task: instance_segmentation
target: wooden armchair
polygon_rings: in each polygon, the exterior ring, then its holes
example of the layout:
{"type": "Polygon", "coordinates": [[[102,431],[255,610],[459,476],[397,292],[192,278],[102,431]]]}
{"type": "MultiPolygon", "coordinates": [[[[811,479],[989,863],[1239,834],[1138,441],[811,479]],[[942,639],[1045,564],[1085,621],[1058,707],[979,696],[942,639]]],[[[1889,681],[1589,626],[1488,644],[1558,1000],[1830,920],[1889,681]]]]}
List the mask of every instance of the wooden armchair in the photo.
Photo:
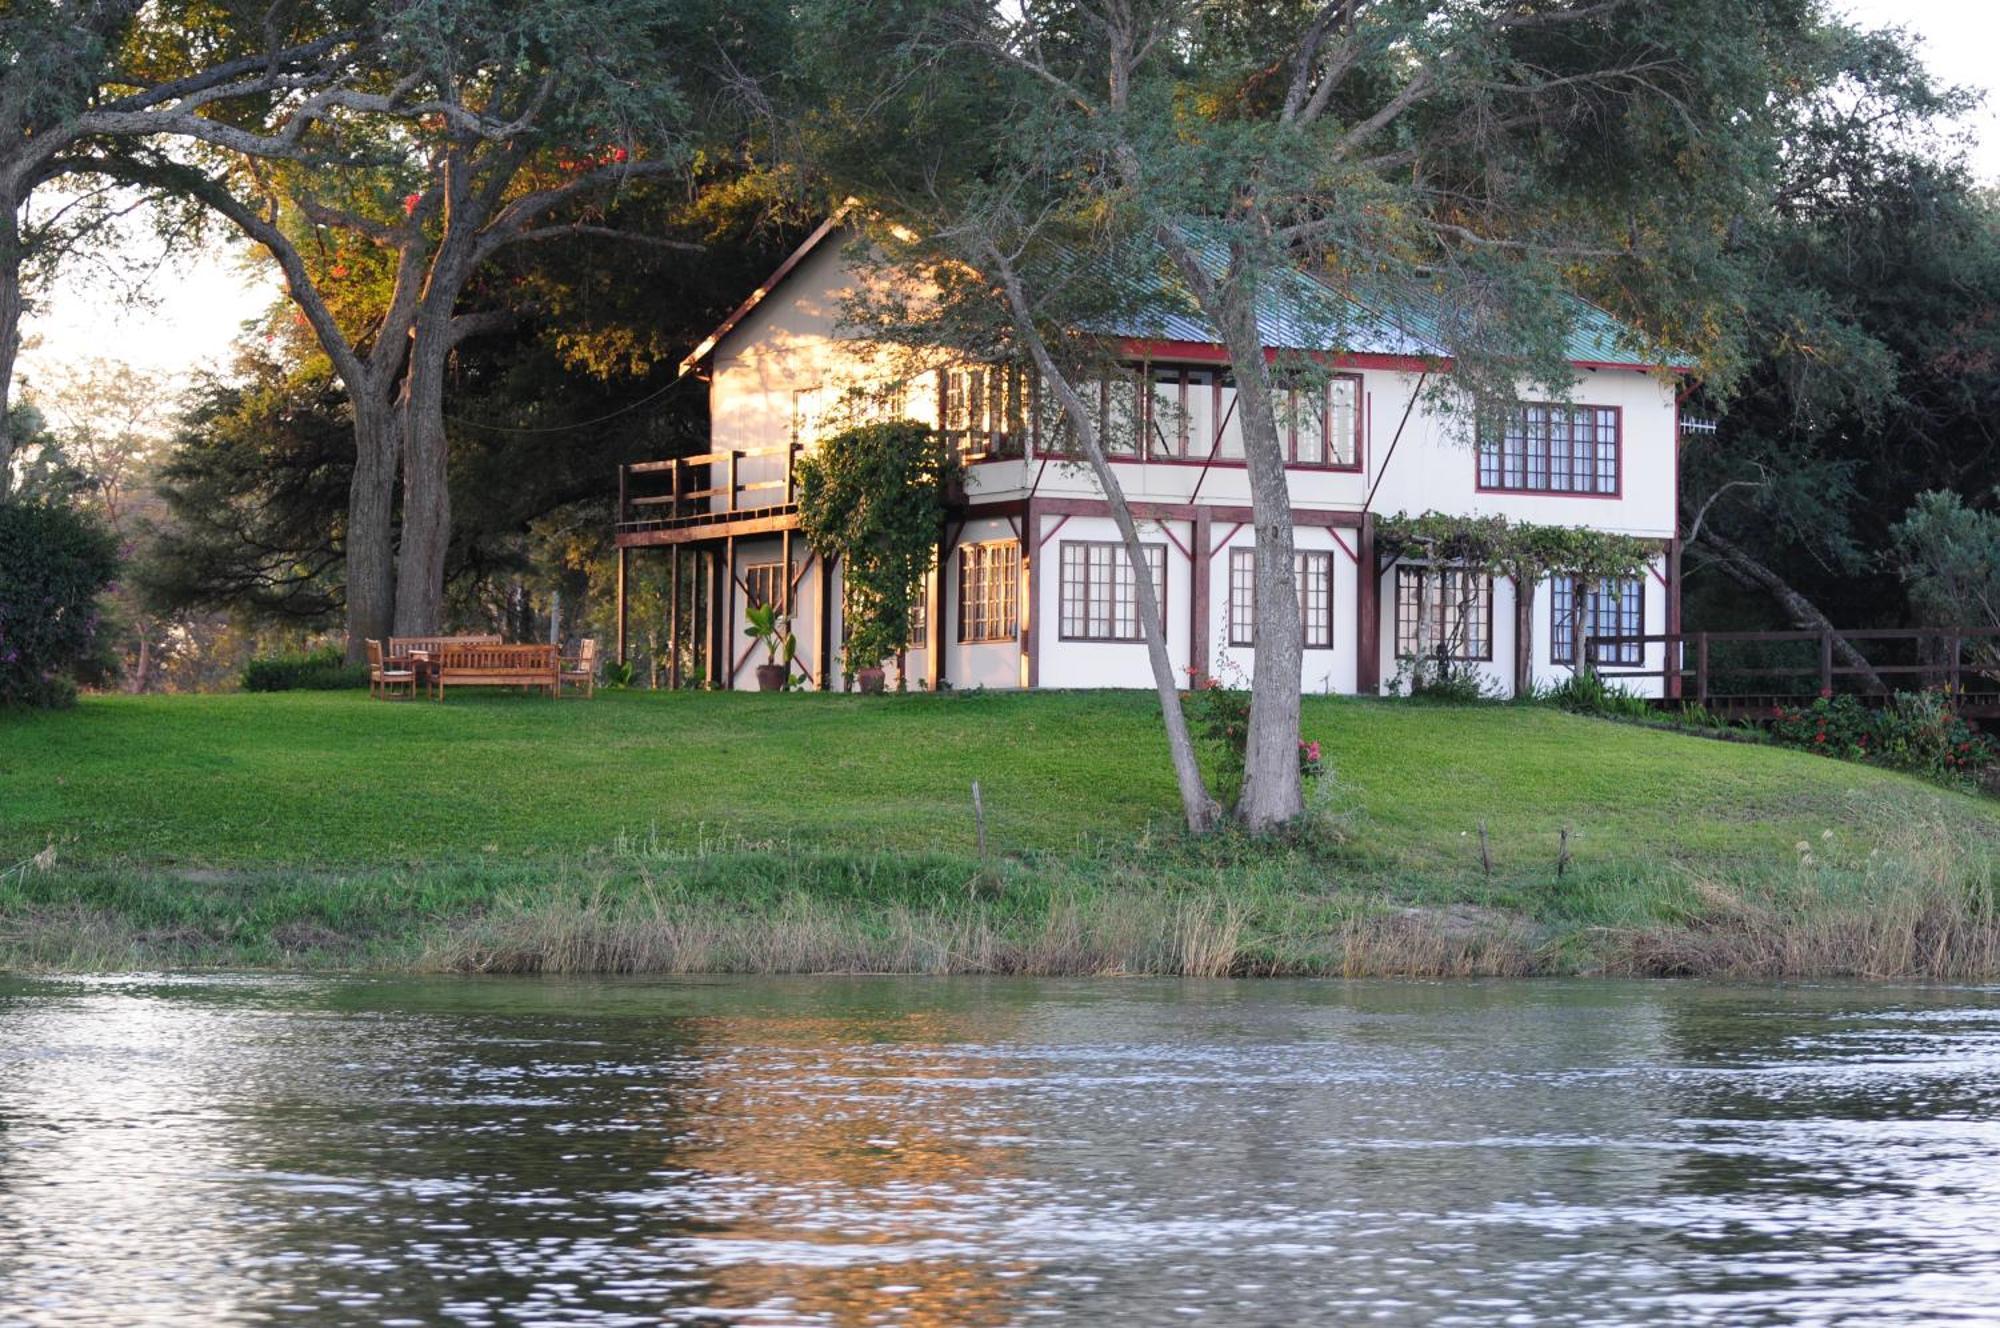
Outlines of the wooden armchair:
{"type": "Polygon", "coordinates": [[[577,655],[563,657],[560,664],[559,683],[582,687],[587,698],[594,698],[595,679],[598,669],[598,644],[595,638],[583,638],[579,644],[577,655]]]}
{"type": "Polygon", "coordinates": [[[401,666],[402,661],[386,661],[381,641],[369,638],[366,643],[371,697],[385,699],[397,688],[403,688],[414,699],[417,683],[415,670],[401,666]]]}

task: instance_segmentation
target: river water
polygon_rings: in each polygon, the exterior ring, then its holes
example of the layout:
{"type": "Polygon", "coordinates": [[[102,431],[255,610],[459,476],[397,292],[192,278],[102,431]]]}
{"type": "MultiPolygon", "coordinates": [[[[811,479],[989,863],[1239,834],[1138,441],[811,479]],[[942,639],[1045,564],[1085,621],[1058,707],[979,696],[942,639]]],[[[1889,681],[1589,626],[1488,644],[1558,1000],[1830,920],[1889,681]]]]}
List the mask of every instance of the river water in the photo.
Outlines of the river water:
{"type": "Polygon", "coordinates": [[[0,981],[0,1325],[242,1324],[1177,1324],[1926,1324],[2000,1321],[2000,990],[1560,982],[1471,984],[1082,982],[843,979],[558,982],[137,976],[0,981]]]}

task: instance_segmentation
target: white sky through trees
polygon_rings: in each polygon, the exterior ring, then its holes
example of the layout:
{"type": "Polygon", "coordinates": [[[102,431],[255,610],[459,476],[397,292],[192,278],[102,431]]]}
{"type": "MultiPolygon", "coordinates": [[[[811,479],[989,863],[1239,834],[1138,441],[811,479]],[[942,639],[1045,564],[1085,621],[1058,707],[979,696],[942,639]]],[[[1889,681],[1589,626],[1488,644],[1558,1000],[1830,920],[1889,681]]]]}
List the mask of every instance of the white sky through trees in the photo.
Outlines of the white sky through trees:
{"type": "MultiPolygon", "coordinates": [[[[146,282],[144,304],[128,303],[119,284],[92,275],[95,263],[77,262],[25,322],[24,333],[40,343],[21,354],[19,372],[31,391],[37,379],[48,379],[65,363],[107,358],[160,374],[180,386],[201,366],[225,363],[246,322],[260,318],[280,294],[274,273],[241,240],[225,239],[221,227],[207,246],[163,254],[161,242],[137,226],[122,255],[135,267],[158,265],[146,282]]],[[[2000,48],[2000,0],[1835,0],[1856,22],[1866,27],[1903,26],[1919,38],[1925,59],[1942,80],[1986,91],[1989,103],[1965,125],[1977,136],[1972,160],[1980,178],[2000,185],[2000,78],[1993,57],[2000,48]]]]}

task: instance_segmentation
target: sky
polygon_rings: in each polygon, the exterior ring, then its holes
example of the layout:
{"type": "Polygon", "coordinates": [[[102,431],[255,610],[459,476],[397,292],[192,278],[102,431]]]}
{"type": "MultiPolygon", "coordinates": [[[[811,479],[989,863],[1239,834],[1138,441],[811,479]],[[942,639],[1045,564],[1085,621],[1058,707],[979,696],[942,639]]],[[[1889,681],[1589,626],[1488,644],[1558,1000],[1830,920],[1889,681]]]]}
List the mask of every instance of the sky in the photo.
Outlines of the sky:
{"type": "MultiPolygon", "coordinates": [[[[46,308],[27,319],[24,332],[40,342],[21,355],[20,374],[30,384],[60,373],[64,364],[94,358],[119,361],[182,383],[204,366],[228,363],[230,347],[247,321],[256,319],[280,293],[269,271],[252,262],[240,241],[161,256],[158,245],[134,238],[133,245],[149,261],[165,259],[148,283],[146,304],[134,307],[104,282],[68,279],[46,298],[46,308]]],[[[1990,104],[1967,124],[1979,139],[1972,160],[1979,176],[2000,185],[2000,18],[2000,0],[1835,0],[1857,22],[1864,27],[1904,26],[1920,39],[1927,62],[1943,80],[1986,91],[1990,104]]]]}

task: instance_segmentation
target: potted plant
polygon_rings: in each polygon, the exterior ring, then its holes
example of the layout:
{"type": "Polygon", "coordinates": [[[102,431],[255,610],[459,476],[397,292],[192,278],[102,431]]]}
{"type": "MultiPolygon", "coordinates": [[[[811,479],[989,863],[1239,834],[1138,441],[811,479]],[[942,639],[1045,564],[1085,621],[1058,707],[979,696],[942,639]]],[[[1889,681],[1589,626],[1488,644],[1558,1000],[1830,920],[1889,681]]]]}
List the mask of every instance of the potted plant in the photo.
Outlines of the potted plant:
{"type": "Polygon", "coordinates": [[[753,604],[746,612],[748,624],[744,634],[766,647],[767,661],[757,667],[756,674],[760,691],[784,691],[796,653],[796,639],[791,632],[789,619],[779,613],[777,607],[771,604],[753,604]]]}

